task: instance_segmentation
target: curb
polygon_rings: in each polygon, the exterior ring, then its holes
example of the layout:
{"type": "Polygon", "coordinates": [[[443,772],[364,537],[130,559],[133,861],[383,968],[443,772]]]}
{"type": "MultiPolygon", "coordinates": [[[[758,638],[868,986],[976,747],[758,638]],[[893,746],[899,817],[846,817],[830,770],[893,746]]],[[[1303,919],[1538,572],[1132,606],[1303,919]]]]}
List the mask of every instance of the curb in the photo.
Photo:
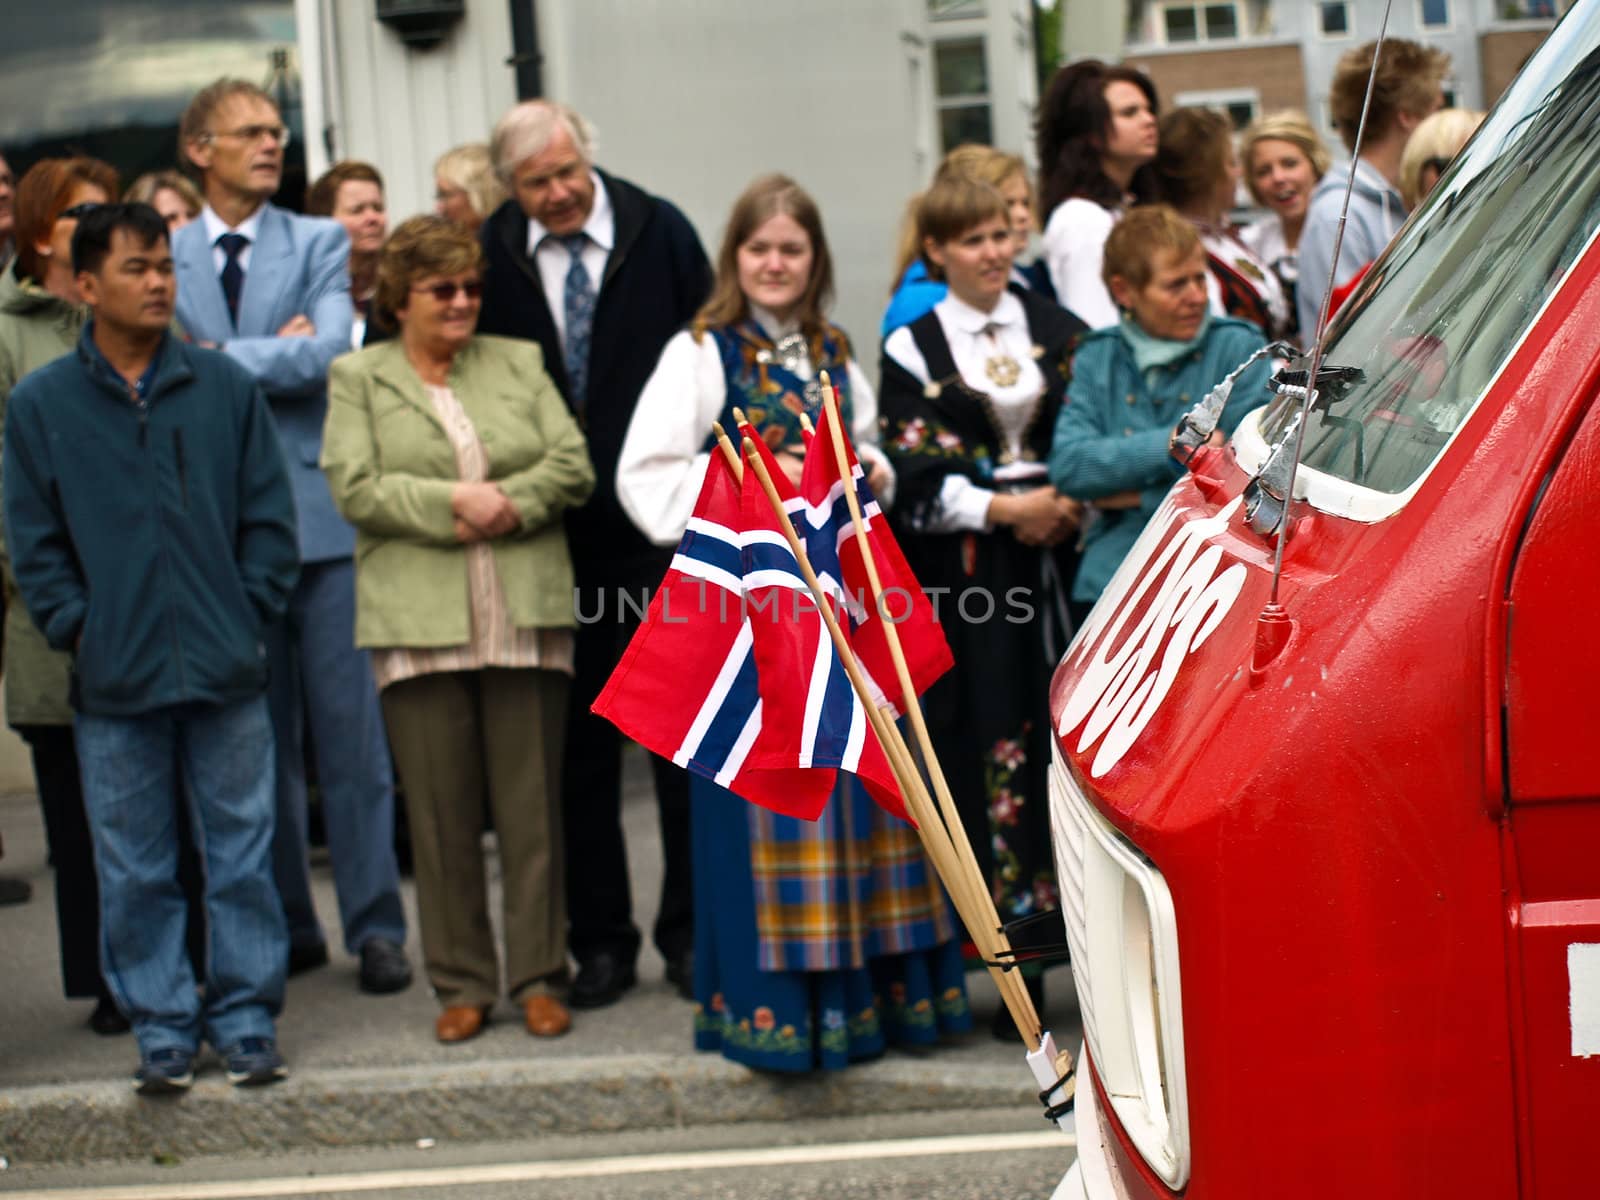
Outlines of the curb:
{"type": "Polygon", "coordinates": [[[894,1059],[793,1078],[757,1073],[731,1063],[663,1055],[516,1063],[481,1062],[443,1068],[345,1069],[297,1073],[284,1083],[260,1090],[234,1089],[210,1071],[185,1096],[169,1099],[140,1099],[127,1083],[19,1088],[0,1096],[0,1150],[15,1167],[378,1146],[430,1138],[439,1143],[508,1140],[533,1136],[876,1114],[946,1111],[1028,1105],[1036,1101],[1021,1070],[989,1070],[894,1059]]]}

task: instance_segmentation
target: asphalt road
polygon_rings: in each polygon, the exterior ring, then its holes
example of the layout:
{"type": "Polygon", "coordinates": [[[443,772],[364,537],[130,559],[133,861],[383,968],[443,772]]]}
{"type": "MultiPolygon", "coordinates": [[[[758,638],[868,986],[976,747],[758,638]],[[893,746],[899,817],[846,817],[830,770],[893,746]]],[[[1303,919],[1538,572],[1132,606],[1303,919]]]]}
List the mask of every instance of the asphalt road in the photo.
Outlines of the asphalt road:
{"type": "Polygon", "coordinates": [[[375,1151],[278,1159],[199,1160],[181,1164],[16,1170],[0,1173],[0,1191],[24,1200],[239,1200],[266,1196],[311,1200],[342,1200],[353,1195],[391,1200],[794,1200],[813,1197],[841,1200],[988,1200],[1003,1197],[1048,1197],[1073,1160],[1073,1140],[1032,1115],[1008,1109],[954,1114],[797,1122],[787,1125],[708,1126],[668,1132],[578,1137],[448,1148],[408,1146],[375,1151]]]}

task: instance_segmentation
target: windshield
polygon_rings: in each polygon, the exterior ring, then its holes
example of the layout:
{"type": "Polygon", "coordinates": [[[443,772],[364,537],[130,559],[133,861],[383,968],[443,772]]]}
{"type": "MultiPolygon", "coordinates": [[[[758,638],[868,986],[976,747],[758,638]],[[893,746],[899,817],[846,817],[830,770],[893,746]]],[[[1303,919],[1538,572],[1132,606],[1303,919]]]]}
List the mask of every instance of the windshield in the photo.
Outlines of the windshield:
{"type": "MultiPolygon", "coordinates": [[[[1594,1],[1560,23],[1417,214],[1374,268],[1375,277],[1335,323],[1325,349],[1325,365],[1362,369],[1366,375],[1340,399],[1308,415],[1303,462],[1309,467],[1379,492],[1403,493],[1425,473],[1484,394],[1544,304],[1592,237],[1600,217],[1600,20],[1594,1]]],[[[1262,422],[1268,444],[1279,438],[1295,406],[1281,402],[1262,422]]]]}

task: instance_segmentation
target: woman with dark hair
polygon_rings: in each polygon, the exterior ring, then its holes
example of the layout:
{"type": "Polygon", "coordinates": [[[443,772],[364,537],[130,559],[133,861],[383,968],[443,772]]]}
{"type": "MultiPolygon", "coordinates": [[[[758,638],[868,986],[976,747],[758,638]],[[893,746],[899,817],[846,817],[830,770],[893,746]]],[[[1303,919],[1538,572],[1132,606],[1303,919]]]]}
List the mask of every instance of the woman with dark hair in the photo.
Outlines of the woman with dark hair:
{"type": "MultiPolygon", "coordinates": [[[[1056,907],[1056,889],[1049,837],[1046,778],[1050,752],[1047,698],[1050,673],[1067,644],[1065,593],[1074,569],[1072,542],[1081,509],[1045,478],[1049,438],[1067,385],[1069,357],[1084,326],[1075,316],[1009,281],[1015,246],[1002,194],[976,180],[951,178],[928,189],[917,210],[923,255],[949,292],[929,313],[892,334],[884,343],[882,389],[886,447],[900,479],[901,496],[893,518],[921,585],[946,596],[939,614],[955,658],[955,669],[931,687],[925,698],[928,723],[970,840],[1003,922],[1015,921],[1056,907]]],[[[1014,944],[1063,941],[1060,920],[1014,939],[1014,944]]],[[[995,1018],[997,1036],[1016,1036],[1003,1007],[995,1018]]],[[[1025,972],[1037,1005],[1042,1001],[1042,975],[1025,972]]]]}
{"type": "Polygon", "coordinates": [[[560,995],[568,979],[559,778],[575,641],[573,573],[562,515],[589,497],[594,478],[583,435],[544,367],[540,348],[525,341],[477,335],[483,254],[470,232],[432,215],[410,218],[390,236],[379,263],[376,302],[399,327],[398,337],[333,362],[321,463],[338,509],[357,528],[356,643],[369,651],[409,815],[425,968],[439,1005],[434,1034],[444,1044],[465,1041],[481,1031],[502,991],[481,835],[491,816],[499,850],[505,989],[532,1036],[559,1037],[571,1024],[560,995]]]}
{"type": "Polygon", "coordinates": [[[1040,103],[1035,128],[1045,226],[1043,254],[1059,303],[1094,328],[1116,323],[1117,313],[1101,278],[1101,248],[1114,223],[1129,205],[1153,199],[1154,184],[1147,166],[1156,155],[1158,99],[1154,86],[1143,72],[1090,59],[1062,67],[1051,80],[1040,103]]]}
{"type": "MultiPolygon", "coordinates": [[[[695,1044],[753,1068],[790,1072],[837,1068],[881,1054],[888,1043],[927,1044],[970,1027],[956,926],[912,829],[878,809],[854,778],[844,775],[816,823],[757,808],[699,775],[690,781],[693,847],[695,1044]]],[[[802,450],[801,414],[816,418],[820,410],[819,372],[826,369],[841,393],[842,414],[880,498],[889,480],[886,459],[877,448],[876,399],[844,333],[823,315],[832,297],[832,263],[816,204],[793,180],[776,174],[756,179],[736,201],[726,228],[711,296],[688,329],[669,342],[631,420],[618,468],[618,496],[632,519],[658,544],[676,543],[687,524],[713,446],[712,420],[734,431],[733,408],[740,407],[792,477],[799,478],[802,450]]]]}
{"type": "Polygon", "coordinates": [[[352,329],[352,348],[357,349],[377,339],[373,311],[379,261],[388,227],[383,179],[376,168],[365,162],[346,160],[335,164],[312,184],[305,195],[307,215],[332,217],[344,227],[350,239],[350,280],[354,319],[352,329]]]}
{"type": "MultiPolygon", "coordinates": [[[[7,562],[5,567],[4,678],[7,721],[29,745],[55,878],[55,896],[65,996],[97,1000],[88,1023],[99,1034],[119,1033],[129,1029],[102,977],[99,954],[99,903],[93,855],[73,739],[73,711],[69,703],[71,656],[51,649],[28,615],[7,562]]],[[[86,315],[77,291],[69,248],[79,217],[89,207],[109,203],[119,191],[116,169],[95,158],[44,159],[28,170],[17,184],[15,202],[16,257],[0,278],[0,421],[12,388],[24,375],[73,350],[86,315]]]]}
{"type": "Polygon", "coordinates": [[[1232,125],[1227,117],[1215,110],[1187,107],[1165,113],[1160,122],[1160,144],[1154,168],[1162,200],[1194,225],[1204,248],[1209,271],[1207,290],[1211,311],[1217,316],[1230,316],[1251,322],[1272,340],[1292,334],[1294,317],[1284,288],[1273,268],[1248,246],[1228,219],[1242,174],[1234,149],[1232,125]]]}

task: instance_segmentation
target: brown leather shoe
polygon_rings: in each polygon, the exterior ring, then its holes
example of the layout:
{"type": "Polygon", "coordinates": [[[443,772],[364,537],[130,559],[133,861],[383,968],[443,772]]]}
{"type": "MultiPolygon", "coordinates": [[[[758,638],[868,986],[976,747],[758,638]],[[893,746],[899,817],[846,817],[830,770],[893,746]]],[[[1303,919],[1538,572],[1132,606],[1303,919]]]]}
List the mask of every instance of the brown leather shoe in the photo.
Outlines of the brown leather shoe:
{"type": "Polygon", "coordinates": [[[541,1037],[555,1037],[565,1033],[572,1027],[569,1009],[553,996],[541,993],[529,997],[524,1003],[526,1027],[530,1034],[541,1037]]]}
{"type": "Polygon", "coordinates": [[[440,1013],[435,1024],[436,1038],[443,1043],[453,1043],[468,1040],[481,1032],[487,1017],[487,1009],[476,1006],[448,1006],[440,1013]]]}

